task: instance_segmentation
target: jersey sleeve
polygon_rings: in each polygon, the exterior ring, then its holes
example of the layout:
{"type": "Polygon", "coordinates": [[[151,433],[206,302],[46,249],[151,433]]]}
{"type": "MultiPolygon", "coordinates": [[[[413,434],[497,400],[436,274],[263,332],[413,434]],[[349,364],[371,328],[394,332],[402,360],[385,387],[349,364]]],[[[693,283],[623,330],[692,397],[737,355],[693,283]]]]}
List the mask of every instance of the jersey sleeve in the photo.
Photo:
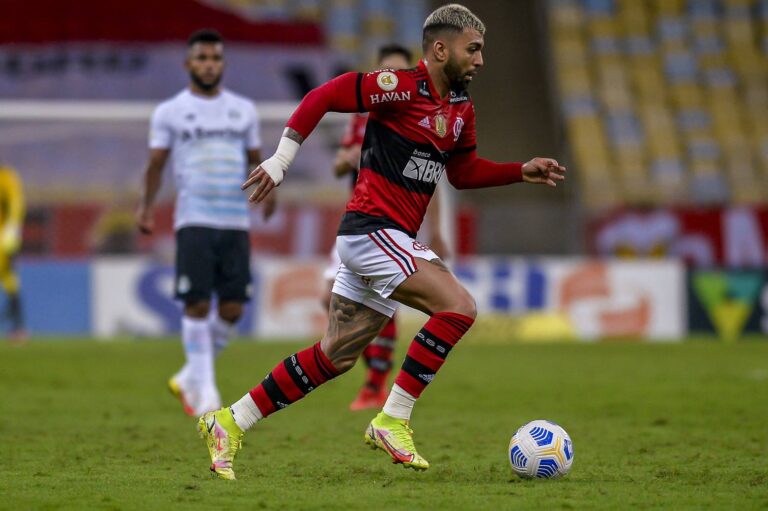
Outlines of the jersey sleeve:
{"type": "Polygon", "coordinates": [[[456,189],[471,189],[506,185],[522,181],[522,164],[517,162],[507,163],[497,163],[477,156],[476,126],[474,105],[467,112],[464,120],[465,124],[458,138],[456,147],[453,151],[446,167],[446,173],[449,181],[456,189]]]}
{"type": "Polygon", "coordinates": [[[250,122],[247,129],[246,144],[247,149],[261,149],[262,142],[260,128],[260,118],[257,110],[254,104],[249,102],[250,110],[250,122]]]}
{"type": "Polygon", "coordinates": [[[160,105],[154,111],[150,122],[149,145],[149,149],[166,149],[171,148],[173,141],[173,132],[170,121],[168,109],[166,105],[160,105]]]}
{"type": "Polygon", "coordinates": [[[286,126],[294,130],[306,139],[326,113],[330,111],[348,113],[402,108],[416,97],[416,83],[407,72],[383,70],[370,73],[345,73],[310,91],[303,99],[288,121],[286,126]]]}
{"type": "Polygon", "coordinates": [[[402,109],[415,98],[417,91],[415,81],[408,72],[392,70],[380,70],[368,73],[360,73],[357,89],[358,99],[358,110],[364,112],[402,109]]]}
{"type": "Polygon", "coordinates": [[[456,143],[456,147],[455,152],[461,153],[462,152],[470,152],[477,147],[475,111],[474,104],[467,111],[466,119],[464,117],[464,126],[456,143]]]}

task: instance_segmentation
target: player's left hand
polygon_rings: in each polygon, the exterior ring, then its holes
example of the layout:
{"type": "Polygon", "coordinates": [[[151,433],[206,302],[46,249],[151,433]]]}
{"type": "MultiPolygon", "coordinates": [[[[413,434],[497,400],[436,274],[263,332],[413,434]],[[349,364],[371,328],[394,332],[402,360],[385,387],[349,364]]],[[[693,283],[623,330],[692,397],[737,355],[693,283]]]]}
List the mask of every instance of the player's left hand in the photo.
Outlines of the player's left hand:
{"type": "Polygon", "coordinates": [[[565,176],[566,168],[553,159],[536,157],[525,163],[522,167],[522,171],[523,181],[536,184],[545,184],[551,187],[557,187],[557,181],[565,181],[565,176]]]}
{"type": "Polygon", "coordinates": [[[256,185],[249,197],[249,202],[258,203],[264,200],[269,194],[271,190],[275,188],[275,183],[266,171],[259,165],[249,174],[248,178],[241,187],[242,190],[245,190],[251,186],[256,185]]]}

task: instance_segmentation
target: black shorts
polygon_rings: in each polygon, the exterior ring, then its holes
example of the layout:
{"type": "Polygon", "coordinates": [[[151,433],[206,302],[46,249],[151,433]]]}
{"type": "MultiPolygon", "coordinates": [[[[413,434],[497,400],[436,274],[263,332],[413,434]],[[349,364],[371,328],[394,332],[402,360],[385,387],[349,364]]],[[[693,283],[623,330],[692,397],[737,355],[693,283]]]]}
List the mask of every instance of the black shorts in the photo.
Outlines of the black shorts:
{"type": "Polygon", "coordinates": [[[176,264],[175,297],[187,303],[210,300],[214,291],[220,301],[229,301],[244,302],[249,301],[251,296],[250,246],[249,234],[245,231],[220,229],[204,227],[183,227],[176,232],[176,264]]]}

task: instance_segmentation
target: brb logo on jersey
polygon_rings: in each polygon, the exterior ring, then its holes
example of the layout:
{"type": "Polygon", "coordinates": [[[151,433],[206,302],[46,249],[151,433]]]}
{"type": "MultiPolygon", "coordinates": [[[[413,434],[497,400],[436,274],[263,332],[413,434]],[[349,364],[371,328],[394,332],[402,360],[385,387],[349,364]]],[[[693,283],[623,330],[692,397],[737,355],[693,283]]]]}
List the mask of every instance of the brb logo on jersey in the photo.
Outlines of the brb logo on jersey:
{"type": "Polygon", "coordinates": [[[419,180],[424,182],[437,184],[441,177],[445,168],[445,164],[430,159],[431,153],[414,150],[413,154],[410,158],[403,172],[403,176],[413,179],[419,180]]]}
{"type": "Polygon", "coordinates": [[[393,91],[397,87],[398,83],[398,79],[395,73],[387,71],[385,71],[378,74],[377,79],[377,83],[380,88],[385,91],[393,91]]]}

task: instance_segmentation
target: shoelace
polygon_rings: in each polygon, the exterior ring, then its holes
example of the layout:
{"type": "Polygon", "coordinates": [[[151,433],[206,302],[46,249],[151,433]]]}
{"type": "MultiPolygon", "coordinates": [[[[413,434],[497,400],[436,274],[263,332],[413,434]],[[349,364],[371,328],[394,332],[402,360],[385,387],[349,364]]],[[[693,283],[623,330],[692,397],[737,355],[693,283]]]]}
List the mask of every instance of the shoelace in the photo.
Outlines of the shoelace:
{"type": "Polygon", "coordinates": [[[406,423],[401,430],[401,428],[396,428],[393,432],[395,436],[404,448],[412,452],[415,452],[415,447],[413,441],[413,430],[406,423]]]}

